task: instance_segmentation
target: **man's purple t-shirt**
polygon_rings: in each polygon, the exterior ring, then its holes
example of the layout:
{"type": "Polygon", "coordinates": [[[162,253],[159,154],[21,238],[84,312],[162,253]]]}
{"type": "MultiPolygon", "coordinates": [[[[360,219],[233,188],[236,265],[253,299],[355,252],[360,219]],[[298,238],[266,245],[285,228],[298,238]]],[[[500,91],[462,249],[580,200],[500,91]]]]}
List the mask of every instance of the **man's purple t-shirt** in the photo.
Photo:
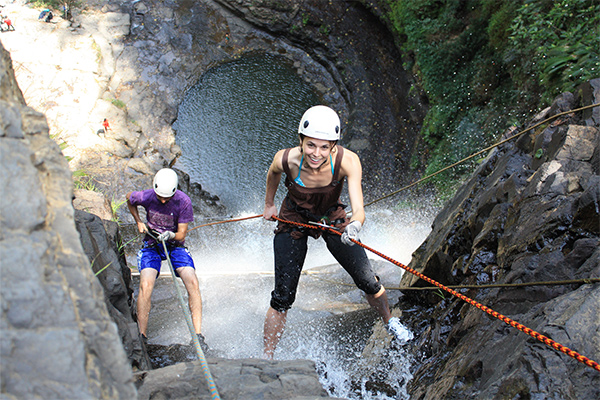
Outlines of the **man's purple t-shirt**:
{"type": "MultiPolygon", "coordinates": [[[[193,207],[190,199],[186,194],[178,189],[169,201],[164,204],[159,201],[155,192],[152,188],[144,191],[135,191],[131,193],[129,200],[132,205],[145,207],[148,227],[159,232],[172,231],[177,233],[178,223],[188,223],[193,222],[193,207]]],[[[185,240],[180,242],[172,240],[176,244],[184,245],[185,240]]],[[[153,240],[147,236],[146,239],[153,240]]]]}

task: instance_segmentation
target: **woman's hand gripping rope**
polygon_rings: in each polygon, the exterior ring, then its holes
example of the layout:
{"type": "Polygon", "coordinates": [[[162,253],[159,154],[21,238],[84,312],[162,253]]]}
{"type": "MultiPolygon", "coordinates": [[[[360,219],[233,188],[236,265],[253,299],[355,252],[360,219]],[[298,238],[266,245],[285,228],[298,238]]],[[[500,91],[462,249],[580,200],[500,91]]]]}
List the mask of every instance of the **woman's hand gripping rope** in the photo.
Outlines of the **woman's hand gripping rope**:
{"type": "Polygon", "coordinates": [[[345,244],[350,246],[354,246],[354,245],[358,240],[358,235],[362,227],[361,221],[354,220],[348,225],[346,227],[341,237],[341,241],[345,244]]]}

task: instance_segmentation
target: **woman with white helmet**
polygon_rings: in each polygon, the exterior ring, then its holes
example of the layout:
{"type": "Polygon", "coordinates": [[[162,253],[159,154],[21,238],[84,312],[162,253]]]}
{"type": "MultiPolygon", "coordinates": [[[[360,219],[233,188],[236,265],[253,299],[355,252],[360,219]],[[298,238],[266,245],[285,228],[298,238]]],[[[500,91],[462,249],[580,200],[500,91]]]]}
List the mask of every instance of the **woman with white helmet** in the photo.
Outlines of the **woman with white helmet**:
{"type": "Polygon", "coordinates": [[[342,236],[316,230],[298,228],[294,225],[279,222],[275,232],[274,244],[275,264],[275,287],[271,294],[271,299],[264,326],[264,356],[271,360],[285,327],[287,312],[295,300],[297,287],[307,251],[307,235],[317,238],[322,236],[330,252],[351,276],[358,288],[364,291],[370,305],[378,312],[390,333],[403,342],[412,339],[412,333],[405,328],[397,318],[391,316],[386,293],[373,271],[363,248],[354,244],[351,239],[358,240],[358,234],[365,220],[362,186],[362,169],[359,157],[353,152],[337,145],[340,135],[340,120],[336,112],[328,107],[320,105],[309,108],[302,116],[298,130],[300,142],[298,147],[284,149],[277,152],[267,173],[264,218],[271,221],[277,215],[284,220],[303,223],[315,222],[330,225],[343,232],[342,236]],[[286,176],[285,183],[288,192],[278,212],[274,199],[283,172],[286,176]],[[344,205],[339,202],[345,178],[353,217],[347,217],[344,205]]]}

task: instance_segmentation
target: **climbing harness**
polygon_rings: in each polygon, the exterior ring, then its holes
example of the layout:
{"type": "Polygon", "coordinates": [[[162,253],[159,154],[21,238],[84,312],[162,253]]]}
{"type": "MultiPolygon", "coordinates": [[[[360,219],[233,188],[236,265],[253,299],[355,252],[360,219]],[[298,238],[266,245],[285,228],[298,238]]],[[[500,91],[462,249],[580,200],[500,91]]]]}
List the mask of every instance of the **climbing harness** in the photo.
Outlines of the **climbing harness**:
{"type": "MultiPolygon", "coordinates": [[[[191,316],[186,307],[184,299],[178,284],[173,266],[171,262],[166,244],[166,241],[161,241],[171,274],[178,298],[181,309],[183,311],[187,325],[193,341],[194,347],[198,356],[211,396],[212,400],[221,400],[215,383],[207,363],[204,353],[201,348],[199,340],[195,332],[195,330],[191,316]]],[[[148,233],[153,239],[157,240],[157,238],[148,229],[148,233]]]]}
{"type": "MultiPolygon", "coordinates": [[[[547,345],[566,354],[580,362],[599,371],[600,371],[600,364],[553,340],[511,319],[446,286],[393,259],[355,239],[350,239],[351,241],[390,262],[400,267],[414,275],[474,306],[494,317],[499,319],[509,325],[514,327],[547,345]]],[[[277,217],[272,217],[280,222],[312,229],[322,229],[341,236],[341,233],[333,229],[320,227],[313,225],[283,220],[277,217]]]]}

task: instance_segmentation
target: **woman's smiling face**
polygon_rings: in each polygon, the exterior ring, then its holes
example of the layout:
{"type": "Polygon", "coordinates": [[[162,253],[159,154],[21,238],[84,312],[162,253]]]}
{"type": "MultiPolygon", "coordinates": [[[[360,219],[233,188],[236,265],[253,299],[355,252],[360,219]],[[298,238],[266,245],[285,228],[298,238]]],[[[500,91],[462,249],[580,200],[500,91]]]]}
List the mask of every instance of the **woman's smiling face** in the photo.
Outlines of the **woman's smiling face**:
{"type": "Polygon", "coordinates": [[[310,168],[317,169],[327,162],[334,144],[330,141],[312,138],[308,137],[304,137],[301,144],[302,150],[304,155],[305,165],[310,168]]]}

